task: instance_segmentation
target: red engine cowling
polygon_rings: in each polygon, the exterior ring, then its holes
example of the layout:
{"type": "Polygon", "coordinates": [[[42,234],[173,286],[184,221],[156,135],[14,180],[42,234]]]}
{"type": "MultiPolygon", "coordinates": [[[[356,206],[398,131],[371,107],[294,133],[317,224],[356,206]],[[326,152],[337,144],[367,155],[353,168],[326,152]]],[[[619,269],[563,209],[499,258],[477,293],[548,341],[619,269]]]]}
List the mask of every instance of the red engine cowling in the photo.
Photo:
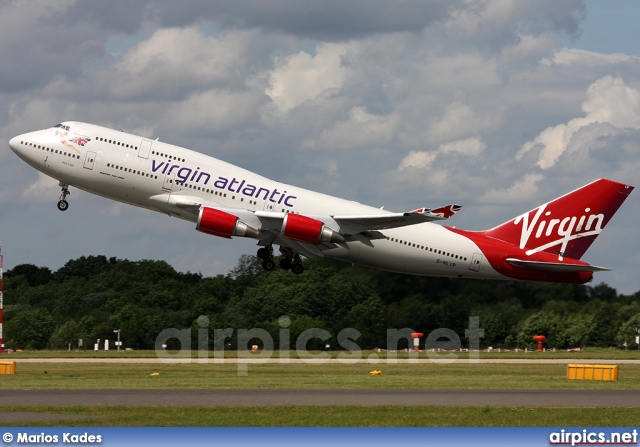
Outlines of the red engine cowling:
{"type": "Polygon", "coordinates": [[[292,213],[285,216],[281,232],[284,236],[295,241],[316,244],[326,242],[339,243],[344,242],[343,236],[339,233],[326,226],[323,222],[318,220],[297,214],[292,213]]]}
{"type": "Polygon", "coordinates": [[[232,214],[212,208],[202,207],[197,221],[196,230],[209,234],[221,237],[230,238],[234,236],[259,238],[259,231],[243,222],[236,216],[232,214]]]}

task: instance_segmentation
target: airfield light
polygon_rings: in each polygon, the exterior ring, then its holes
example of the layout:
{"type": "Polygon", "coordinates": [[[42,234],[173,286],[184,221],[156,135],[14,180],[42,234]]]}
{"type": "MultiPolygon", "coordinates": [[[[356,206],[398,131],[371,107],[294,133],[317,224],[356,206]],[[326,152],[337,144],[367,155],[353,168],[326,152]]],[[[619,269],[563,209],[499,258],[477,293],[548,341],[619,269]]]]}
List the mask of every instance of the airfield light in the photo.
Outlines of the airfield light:
{"type": "Polygon", "coordinates": [[[546,340],[546,336],[542,335],[535,335],[532,339],[538,342],[538,346],[537,351],[539,352],[543,352],[543,344],[546,340]]]}
{"type": "Polygon", "coordinates": [[[414,345],[414,350],[415,352],[419,352],[419,339],[425,335],[422,333],[416,332],[411,333],[411,335],[413,339],[414,345]]]}

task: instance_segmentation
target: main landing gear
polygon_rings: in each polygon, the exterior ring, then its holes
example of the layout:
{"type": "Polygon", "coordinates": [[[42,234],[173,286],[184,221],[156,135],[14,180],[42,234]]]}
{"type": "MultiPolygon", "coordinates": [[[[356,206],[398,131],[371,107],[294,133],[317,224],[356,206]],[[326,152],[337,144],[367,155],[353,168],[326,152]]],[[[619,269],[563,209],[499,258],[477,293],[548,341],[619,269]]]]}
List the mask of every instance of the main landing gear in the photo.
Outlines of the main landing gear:
{"type": "Polygon", "coordinates": [[[273,247],[271,245],[258,249],[257,254],[258,258],[263,259],[262,266],[265,271],[272,271],[275,269],[275,265],[273,253],[273,247]]]}
{"type": "MultiPolygon", "coordinates": [[[[290,270],[295,274],[301,274],[304,272],[304,268],[302,264],[300,255],[291,251],[290,249],[281,247],[280,250],[284,257],[279,262],[279,267],[285,270],[290,270]]],[[[258,258],[263,259],[262,266],[265,271],[273,271],[276,266],[273,253],[273,247],[270,245],[265,247],[260,248],[257,253],[258,258]]]]}
{"type": "Polygon", "coordinates": [[[65,211],[68,209],[69,205],[65,198],[69,195],[70,195],[70,191],[68,189],[68,185],[64,183],[60,182],[59,186],[63,187],[62,188],[62,192],[60,196],[59,201],[57,204],[57,208],[61,211],[65,211]]]}
{"type": "Polygon", "coordinates": [[[285,270],[291,270],[295,274],[301,274],[305,271],[301,261],[300,255],[296,254],[292,254],[294,255],[290,258],[284,258],[280,260],[280,267],[285,270]]]}

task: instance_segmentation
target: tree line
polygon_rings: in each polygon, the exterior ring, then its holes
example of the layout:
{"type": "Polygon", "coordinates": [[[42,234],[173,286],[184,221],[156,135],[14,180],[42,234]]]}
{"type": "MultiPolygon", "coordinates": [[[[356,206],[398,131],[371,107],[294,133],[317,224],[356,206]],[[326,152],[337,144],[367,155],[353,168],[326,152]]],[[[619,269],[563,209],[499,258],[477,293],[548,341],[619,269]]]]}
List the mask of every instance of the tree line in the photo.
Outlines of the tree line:
{"type": "MultiPolygon", "coordinates": [[[[329,260],[305,260],[305,273],[297,276],[283,270],[264,272],[257,257],[243,255],[229,274],[206,278],[200,273],[180,273],[164,261],[150,260],[132,261],[101,256],[88,256],[69,261],[57,271],[29,264],[18,265],[4,274],[4,331],[5,349],[76,349],[79,339],[83,339],[85,348],[92,349],[96,339],[115,341],[114,330],[120,329],[123,346],[135,349],[153,349],[158,334],[167,328],[190,329],[195,342],[204,315],[208,318],[209,349],[213,349],[214,328],[250,329],[262,328],[271,334],[277,348],[284,315],[289,317],[287,328],[294,343],[299,334],[310,328],[322,328],[332,335],[329,340],[311,340],[309,349],[337,345],[335,338],[343,328],[356,328],[361,334],[355,342],[361,349],[386,348],[387,330],[407,328],[427,334],[439,328],[449,328],[458,334],[463,344],[471,315],[478,317],[482,331],[481,348],[534,348],[533,335],[540,334],[547,336],[547,346],[562,349],[578,347],[638,347],[634,339],[640,324],[640,291],[632,295],[623,295],[602,282],[596,286],[509,281],[489,281],[411,276],[378,271],[329,260]]],[[[228,341],[233,349],[236,345],[234,335],[228,341]]],[[[406,347],[407,341],[401,340],[399,347],[406,347]]]]}

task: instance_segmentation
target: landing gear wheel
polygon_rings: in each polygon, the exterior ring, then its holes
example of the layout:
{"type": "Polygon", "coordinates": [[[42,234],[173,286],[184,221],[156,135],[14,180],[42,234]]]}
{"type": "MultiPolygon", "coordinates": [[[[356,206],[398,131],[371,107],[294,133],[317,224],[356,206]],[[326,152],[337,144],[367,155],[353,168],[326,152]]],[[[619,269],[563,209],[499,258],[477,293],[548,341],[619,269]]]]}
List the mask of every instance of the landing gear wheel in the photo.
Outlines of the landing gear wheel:
{"type": "Polygon", "coordinates": [[[265,271],[273,271],[276,265],[274,261],[273,252],[273,246],[269,245],[258,249],[257,253],[257,257],[263,260],[262,266],[265,271]]]}
{"type": "Polygon", "coordinates": [[[303,267],[301,258],[299,254],[294,254],[294,255],[291,261],[291,270],[294,274],[298,275],[303,273],[304,271],[304,267],[303,267]]]}
{"type": "Polygon", "coordinates": [[[275,268],[275,263],[273,260],[269,259],[263,261],[262,266],[265,271],[273,271],[275,268]]]}
{"type": "Polygon", "coordinates": [[[68,209],[69,205],[67,201],[66,202],[66,197],[71,194],[70,193],[68,189],[68,185],[64,183],[60,182],[59,184],[62,188],[62,193],[61,193],[57,207],[60,211],[65,211],[68,209]]]}
{"type": "Polygon", "coordinates": [[[263,247],[259,249],[258,248],[257,255],[258,258],[263,260],[267,260],[273,257],[273,252],[272,248],[268,247],[263,247]]]}
{"type": "Polygon", "coordinates": [[[287,270],[291,269],[292,265],[292,263],[290,259],[284,258],[280,260],[279,264],[281,269],[286,270],[287,270]]]}

